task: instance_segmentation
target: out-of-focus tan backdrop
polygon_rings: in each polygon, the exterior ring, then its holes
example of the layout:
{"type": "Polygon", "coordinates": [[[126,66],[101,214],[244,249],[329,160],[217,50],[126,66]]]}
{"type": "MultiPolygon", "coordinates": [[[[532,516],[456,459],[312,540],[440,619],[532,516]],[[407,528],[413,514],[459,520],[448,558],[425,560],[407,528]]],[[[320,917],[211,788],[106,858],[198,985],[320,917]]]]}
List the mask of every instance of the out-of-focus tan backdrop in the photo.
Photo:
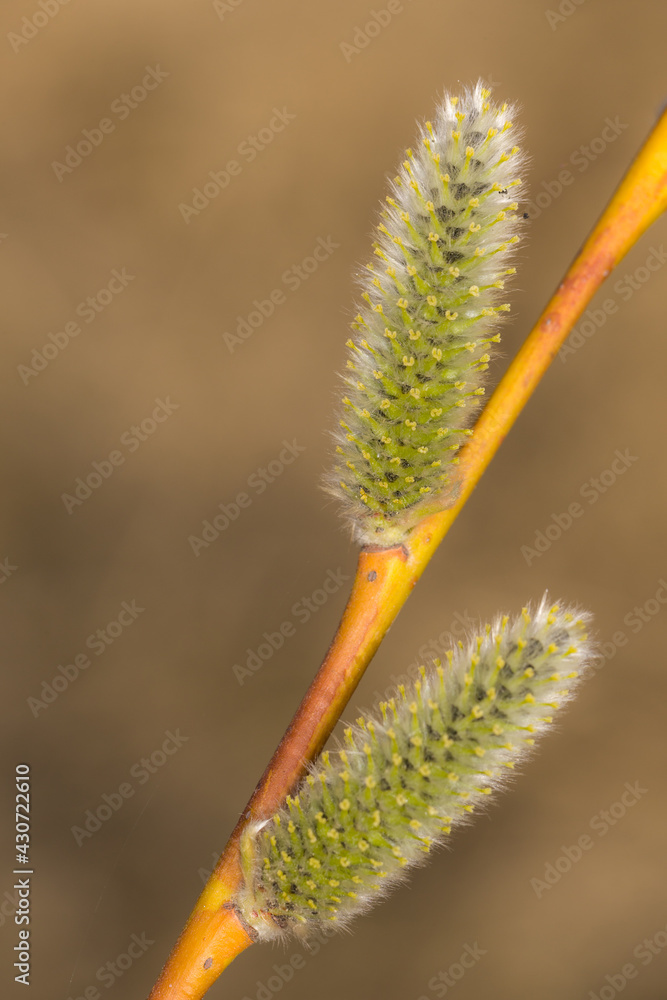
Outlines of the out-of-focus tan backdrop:
{"type": "MultiPolygon", "coordinates": [[[[532,163],[527,178],[531,219],[494,379],[517,349],[653,122],[665,97],[665,8],[651,0],[451,3],[447,0],[342,0],[335,4],[233,0],[228,2],[4,0],[1,16],[4,117],[0,245],[3,301],[1,602],[4,659],[2,745],[4,799],[0,937],[4,997],[144,999],[229,832],[321,659],[343,607],[356,555],[318,481],[329,460],[327,436],[353,301],[353,274],[369,255],[369,237],[386,179],[441,91],[485,77],[500,97],[520,102],[532,163]],[[32,991],[13,983],[13,775],[20,761],[32,768],[32,991]],[[254,671],[237,671],[282,624],[290,636],[254,671]],[[233,503],[240,492],[250,500],[234,519],[233,503]]],[[[396,623],[346,713],[368,704],[457,623],[519,608],[545,590],[591,608],[605,651],[600,668],[508,794],[380,908],[312,955],[297,944],[245,951],[209,995],[250,1000],[384,996],[396,1000],[612,997],[658,1000],[667,974],[665,727],[666,530],[665,383],[666,224],[664,218],[637,245],[600,292],[570,351],[556,361],[396,623]],[[287,983],[276,968],[304,955],[287,983]]]]}

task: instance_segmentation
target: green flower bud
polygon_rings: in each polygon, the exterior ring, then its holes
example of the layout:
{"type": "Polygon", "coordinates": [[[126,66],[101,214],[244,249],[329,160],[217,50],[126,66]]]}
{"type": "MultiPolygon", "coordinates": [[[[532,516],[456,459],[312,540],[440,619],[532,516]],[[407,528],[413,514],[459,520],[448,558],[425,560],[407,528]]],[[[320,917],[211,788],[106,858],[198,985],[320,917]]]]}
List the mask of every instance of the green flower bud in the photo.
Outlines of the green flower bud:
{"type": "Polygon", "coordinates": [[[456,492],[455,456],[485,389],[481,386],[498,321],[510,306],[502,301],[502,291],[521,223],[515,199],[524,159],[516,143],[520,133],[512,121],[515,109],[490,103],[490,92],[479,83],[460,98],[445,96],[433,121],[423,124],[415,150],[410,149],[392,184],[374,248],[376,263],[367,265],[360,308],[353,324],[357,339],[350,340],[340,430],[334,433],[337,445],[335,467],[326,478],[326,489],[342,502],[343,514],[361,543],[398,545],[423,517],[450,504],[456,492]]]}
{"type": "Polygon", "coordinates": [[[249,825],[240,843],[246,883],[235,902],[242,919],[263,940],[294,932],[306,936],[325,924],[341,929],[402,879],[406,869],[424,860],[430,849],[444,841],[453,825],[466,820],[508,776],[516,764],[529,754],[536,737],[551,724],[554,713],[572,696],[591,651],[586,635],[588,615],[547,605],[545,597],[533,615],[526,609],[512,621],[504,617],[475,639],[448,654],[449,666],[444,670],[437,661],[409,688],[399,687],[395,697],[345,731],[345,742],[320,758],[294,794],[270,820],[249,825]]]}

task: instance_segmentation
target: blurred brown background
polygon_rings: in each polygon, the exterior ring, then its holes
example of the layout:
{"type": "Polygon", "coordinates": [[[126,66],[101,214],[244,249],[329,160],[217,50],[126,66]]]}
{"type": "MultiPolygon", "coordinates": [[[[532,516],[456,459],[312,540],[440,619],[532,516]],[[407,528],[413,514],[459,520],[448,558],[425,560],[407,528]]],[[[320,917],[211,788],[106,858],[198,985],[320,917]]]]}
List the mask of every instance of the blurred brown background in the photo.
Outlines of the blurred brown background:
{"type": "MultiPolygon", "coordinates": [[[[496,376],[520,344],[647,132],[665,97],[665,6],[649,0],[563,3],[402,1],[387,20],[386,2],[110,2],[6,0],[2,7],[4,122],[2,235],[3,395],[2,612],[5,655],[2,736],[5,796],[1,939],[4,997],[28,995],[12,981],[13,777],[16,762],[29,762],[33,781],[33,998],[91,996],[145,998],[214,861],[328,645],[345,600],[346,583],[306,621],[302,603],[332,574],[352,575],[356,554],[317,483],[329,457],[327,436],[353,300],[353,272],[369,255],[369,235],[386,179],[440,92],[485,77],[500,97],[520,102],[532,161],[528,182],[533,209],[496,376]],[[241,686],[233,669],[286,621],[296,632],[241,686]],[[191,541],[242,490],[253,502],[205,547],[191,541]],[[225,337],[277,288],[273,312],[233,351],[225,337]],[[232,159],[239,168],[196,214],[183,207],[232,159]],[[261,491],[254,476],[295,439],[302,451],[261,491]],[[108,800],[117,804],[120,785],[129,795],[90,837],[75,831],[108,800]],[[322,239],[331,251],[313,273],[294,271],[322,239]],[[63,499],[96,469],[106,474],[80,503],[63,499]],[[134,933],[147,950],[128,967],[123,957],[134,933]],[[171,756],[161,750],[168,730],[183,740],[171,756]]],[[[610,997],[627,962],[637,969],[624,994],[637,1000],[663,998],[667,959],[665,735],[665,525],[664,384],[667,220],[662,219],[625,259],[592,308],[611,298],[617,307],[579,348],[556,362],[408,603],[356,694],[354,706],[364,706],[460,616],[483,620],[549,591],[592,609],[600,637],[612,653],[508,794],[348,936],[330,941],[283,985],[275,970],[304,948],[250,948],[210,991],[211,998],[291,997],[498,998],[610,997]],[[575,500],[584,513],[538,557],[521,552],[575,500]],[[594,845],[547,890],[532,883],[586,832],[594,845]],[[485,952],[453,987],[437,976],[456,966],[465,946],[485,952]],[[625,784],[640,783],[639,801],[619,807],[625,784]],[[630,455],[620,476],[610,471],[617,450],[630,455]]]]}

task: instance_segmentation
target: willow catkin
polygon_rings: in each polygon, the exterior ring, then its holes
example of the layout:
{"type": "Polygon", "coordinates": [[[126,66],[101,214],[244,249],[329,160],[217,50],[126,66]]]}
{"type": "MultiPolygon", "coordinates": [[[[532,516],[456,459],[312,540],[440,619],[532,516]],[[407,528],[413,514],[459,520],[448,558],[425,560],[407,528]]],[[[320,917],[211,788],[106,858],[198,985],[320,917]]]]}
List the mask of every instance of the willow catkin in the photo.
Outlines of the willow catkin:
{"type": "Polygon", "coordinates": [[[422,517],[449,504],[456,488],[454,457],[484,391],[481,384],[493,344],[500,339],[495,329],[510,305],[502,300],[502,292],[521,225],[516,198],[524,157],[516,144],[520,136],[511,106],[494,104],[482,83],[458,97],[446,95],[431,122],[423,124],[415,149],[410,149],[390,187],[374,247],[376,262],[367,266],[353,340],[348,341],[349,354],[334,468],[326,477],[325,487],[342,502],[342,514],[361,543],[399,544],[422,517]]]}
{"type": "Polygon", "coordinates": [[[590,653],[586,632],[588,616],[577,611],[547,605],[546,597],[532,614],[527,608],[512,621],[505,617],[451,653],[446,668],[436,664],[422,670],[422,678],[345,731],[345,743],[322,756],[283,808],[267,821],[248,826],[241,843],[245,883],[235,902],[243,921],[263,940],[293,932],[306,936],[324,925],[340,928],[386,893],[412,865],[422,862],[433,847],[443,842],[454,825],[466,820],[506,778],[511,769],[528,754],[539,734],[549,727],[557,710],[572,697],[590,653]]]}

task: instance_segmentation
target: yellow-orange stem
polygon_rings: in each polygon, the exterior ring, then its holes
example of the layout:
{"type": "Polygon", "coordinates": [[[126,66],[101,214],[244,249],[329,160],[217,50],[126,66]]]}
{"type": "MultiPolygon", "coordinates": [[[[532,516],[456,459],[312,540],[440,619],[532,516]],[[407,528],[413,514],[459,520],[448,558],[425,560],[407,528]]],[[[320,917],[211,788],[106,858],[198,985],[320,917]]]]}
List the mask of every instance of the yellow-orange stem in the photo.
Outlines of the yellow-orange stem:
{"type": "Polygon", "coordinates": [[[227,908],[241,881],[238,840],[247,821],[271,816],[304,772],[304,765],[319,753],[379,645],[434,552],[465,503],[511,427],[595,291],[650,224],[667,208],[667,111],[654,128],[579,254],[487,404],[459,458],[460,494],[452,507],[422,520],[402,547],[361,550],[352,592],[335,637],[321,667],[250,800],[148,1000],[199,1000],[224,968],[252,941],[233,909],[227,908]]]}

